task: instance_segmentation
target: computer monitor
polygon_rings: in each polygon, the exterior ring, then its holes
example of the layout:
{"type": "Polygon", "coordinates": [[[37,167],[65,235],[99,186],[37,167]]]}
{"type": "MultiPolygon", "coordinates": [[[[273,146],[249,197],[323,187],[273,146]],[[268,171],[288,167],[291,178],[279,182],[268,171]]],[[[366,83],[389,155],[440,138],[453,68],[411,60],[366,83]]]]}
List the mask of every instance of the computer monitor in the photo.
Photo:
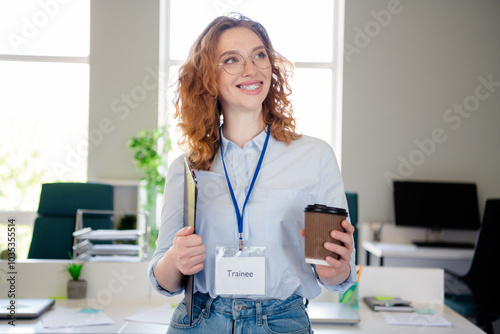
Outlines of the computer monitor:
{"type": "Polygon", "coordinates": [[[480,226],[480,218],[476,184],[472,183],[452,182],[408,181],[393,181],[393,186],[395,218],[395,226],[402,226],[428,228],[432,230],[454,229],[459,230],[478,230],[480,226]]]}

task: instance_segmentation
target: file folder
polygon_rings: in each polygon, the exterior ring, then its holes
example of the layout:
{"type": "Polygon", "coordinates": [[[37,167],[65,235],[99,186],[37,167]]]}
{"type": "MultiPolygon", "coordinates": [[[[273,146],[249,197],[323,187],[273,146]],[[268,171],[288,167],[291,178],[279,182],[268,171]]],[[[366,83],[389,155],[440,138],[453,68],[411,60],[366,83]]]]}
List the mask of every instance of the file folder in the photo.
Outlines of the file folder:
{"type": "MultiPolygon", "coordinates": [[[[186,157],[184,159],[184,198],[184,212],[183,214],[184,226],[190,226],[194,227],[196,232],[196,205],[198,189],[196,183],[197,183],[195,174],[190,165],[186,157]]],[[[184,276],[183,284],[185,291],[185,302],[189,319],[190,326],[192,325],[193,317],[193,299],[194,279],[194,275],[184,276]]]]}

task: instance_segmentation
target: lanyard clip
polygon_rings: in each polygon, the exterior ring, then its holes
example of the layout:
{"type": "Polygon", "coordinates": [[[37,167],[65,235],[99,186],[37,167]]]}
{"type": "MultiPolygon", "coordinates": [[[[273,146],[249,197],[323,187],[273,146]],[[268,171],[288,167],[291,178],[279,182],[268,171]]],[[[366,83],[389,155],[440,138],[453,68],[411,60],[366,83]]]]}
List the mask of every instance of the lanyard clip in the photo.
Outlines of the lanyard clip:
{"type": "Polygon", "coordinates": [[[244,242],[242,237],[242,233],[239,233],[239,249],[241,252],[244,248],[244,242]]]}

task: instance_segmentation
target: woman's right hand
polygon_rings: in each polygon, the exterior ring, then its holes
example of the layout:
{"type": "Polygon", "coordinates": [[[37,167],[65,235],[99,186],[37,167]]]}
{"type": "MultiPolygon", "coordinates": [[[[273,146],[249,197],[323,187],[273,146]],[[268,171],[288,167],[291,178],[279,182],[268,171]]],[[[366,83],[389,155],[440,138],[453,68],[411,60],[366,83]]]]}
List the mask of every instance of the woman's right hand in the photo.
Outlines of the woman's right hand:
{"type": "Polygon", "coordinates": [[[154,269],[154,275],[159,285],[169,292],[173,293],[182,290],[183,275],[191,275],[197,273],[203,269],[203,262],[206,258],[205,251],[205,246],[202,242],[201,236],[194,234],[194,227],[185,227],[176,233],[173,241],[173,245],[157,263],[154,269]]]}
{"type": "Polygon", "coordinates": [[[202,237],[200,235],[194,234],[194,228],[190,226],[182,229],[175,235],[172,248],[168,252],[174,262],[176,268],[184,275],[191,275],[200,272],[203,268],[203,262],[206,258],[205,251],[205,246],[202,241],[202,237]]]}

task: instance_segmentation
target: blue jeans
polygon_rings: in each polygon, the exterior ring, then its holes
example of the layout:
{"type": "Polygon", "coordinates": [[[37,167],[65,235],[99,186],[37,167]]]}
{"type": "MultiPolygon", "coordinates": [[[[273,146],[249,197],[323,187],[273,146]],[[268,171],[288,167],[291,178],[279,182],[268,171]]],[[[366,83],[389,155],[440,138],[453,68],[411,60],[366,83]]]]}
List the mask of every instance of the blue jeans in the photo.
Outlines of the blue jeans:
{"type": "Polygon", "coordinates": [[[302,297],[294,295],[285,300],[272,299],[268,300],[234,299],[218,297],[214,299],[207,294],[195,293],[194,298],[193,323],[190,327],[184,300],[178,305],[171,319],[167,334],[188,333],[235,333],[239,334],[248,333],[254,334],[265,333],[285,333],[292,334],[312,333],[311,324],[304,305],[302,297]]]}

